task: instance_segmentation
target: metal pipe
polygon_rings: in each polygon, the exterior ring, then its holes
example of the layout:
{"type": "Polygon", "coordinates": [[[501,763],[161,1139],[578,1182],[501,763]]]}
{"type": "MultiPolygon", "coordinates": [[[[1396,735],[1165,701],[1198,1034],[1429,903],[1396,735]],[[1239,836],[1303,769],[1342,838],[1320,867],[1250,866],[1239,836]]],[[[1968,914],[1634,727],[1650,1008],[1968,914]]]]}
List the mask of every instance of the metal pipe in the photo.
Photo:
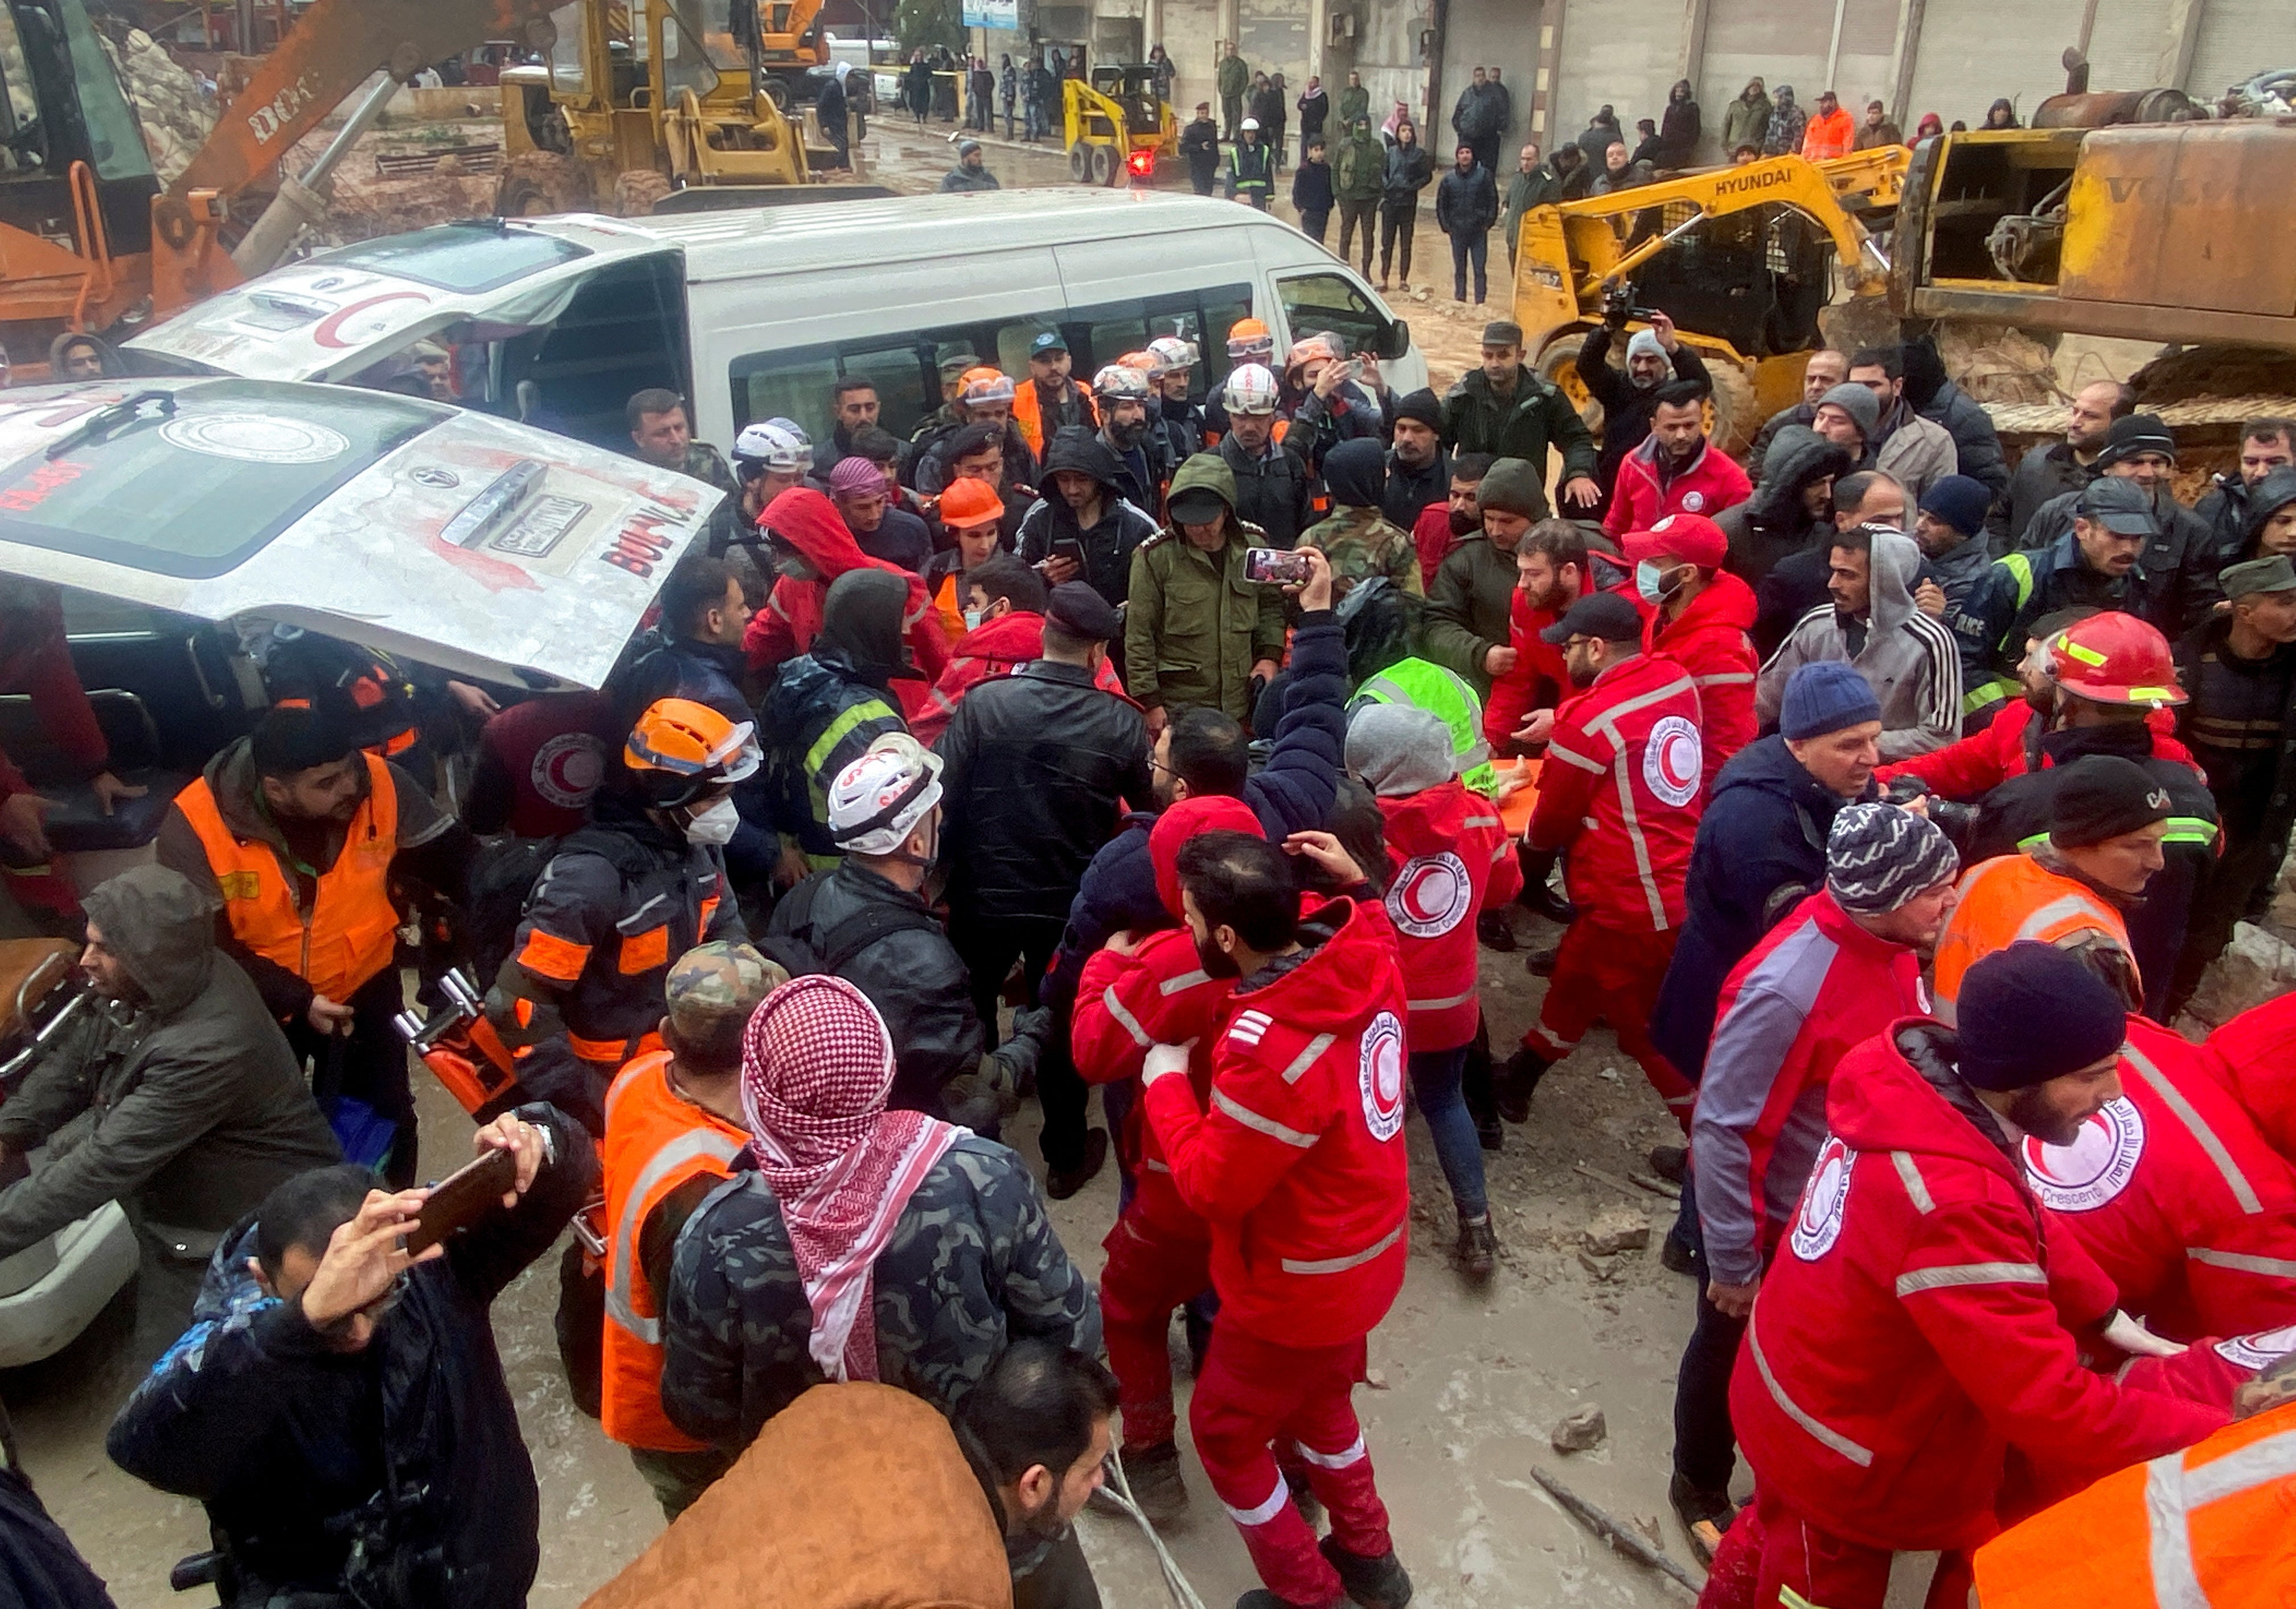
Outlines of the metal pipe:
{"type": "Polygon", "coordinates": [[[1834,87],[1848,0],[1835,0],[1833,17],[1828,50],[1824,91],[1833,91],[1834,87]]]}
{"type": "Polygon", "coordinates": [[[359,138],[373,127],[400,86],[387,72],[355,107],[344,124],[300,177],[283,174],[279,193],[231,254],[235,267],[249,278],[266,272],[283,259],[305,228],[321,223],[325,218],[332,173],[359,138]]]}

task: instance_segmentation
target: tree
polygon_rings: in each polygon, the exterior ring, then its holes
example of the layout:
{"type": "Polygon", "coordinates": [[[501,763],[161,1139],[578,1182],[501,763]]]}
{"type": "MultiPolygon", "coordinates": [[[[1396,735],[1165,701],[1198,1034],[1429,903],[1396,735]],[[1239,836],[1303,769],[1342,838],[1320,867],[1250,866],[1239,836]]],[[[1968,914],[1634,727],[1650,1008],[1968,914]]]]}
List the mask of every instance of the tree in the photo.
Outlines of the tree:
{"type": "Polygon", "coordinates": [[[893,34],[902,52],[943,45],[960,52],[966,48],[967,37],[962,23],[957,0],[898,0],[893,21],[893,34]]]}

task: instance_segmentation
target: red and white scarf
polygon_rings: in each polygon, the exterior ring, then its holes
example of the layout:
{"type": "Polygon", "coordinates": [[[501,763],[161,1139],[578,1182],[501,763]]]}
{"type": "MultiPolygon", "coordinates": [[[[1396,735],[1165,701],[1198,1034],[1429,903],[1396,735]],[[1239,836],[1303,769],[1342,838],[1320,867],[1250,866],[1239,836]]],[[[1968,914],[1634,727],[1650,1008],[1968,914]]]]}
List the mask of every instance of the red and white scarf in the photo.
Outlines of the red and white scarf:
{"type": "Polygon", "coordinates": [[[873,1268],[909,1199],[951,1144],[968,1130],[915,1112],[884,1110],[896,1064],[890,1036],[873,1005],[849,981],[824,975],[807,975],[775,989],[754,1013],[744,1032],[741,1098],[762,1176],[779,1203],[813,1315],[808,1350],[832,1381],[878,1379],[873,1311],[873,1268]]]}

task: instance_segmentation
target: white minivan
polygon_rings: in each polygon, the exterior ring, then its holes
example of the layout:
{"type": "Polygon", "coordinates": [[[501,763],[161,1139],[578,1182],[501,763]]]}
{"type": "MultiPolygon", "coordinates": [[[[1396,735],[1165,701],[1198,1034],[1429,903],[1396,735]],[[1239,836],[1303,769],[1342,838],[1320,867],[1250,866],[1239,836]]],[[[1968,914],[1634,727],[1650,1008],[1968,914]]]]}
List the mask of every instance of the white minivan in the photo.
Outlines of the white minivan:
{"type": "Polygon", "coordinates": [[[698,436],[725,447],[750,421],[787,415],[826,444],[833,382],[857,374],[876,383],[885,427],[902,437],[940,404],[939,360],[968,351],[1020,377],[1033,338],[1055,328],[1067,337],[1079,375],[1168,333],[1194,341],[1203,353],[1199,388],[1224,378],[1227,327],[1249,315],[1268,323],[1280,352],[1301,334],[1327,330],[1381,358],[1385,382],[1400,395],[1427,384],[1427,367],[1408,331],[1353,270],[1276,218],[1220,199],[1065,187],[892,198],[621,219],[588,215],[455,223],[328,250],[217,296],[128,342],[129,367],[149,374],[227,373],[253,378],[351,382],[433,396],[539,423],[604,447],[627,444],[624,404],[636,390],[664,386],[691,398],[698,436]]]}

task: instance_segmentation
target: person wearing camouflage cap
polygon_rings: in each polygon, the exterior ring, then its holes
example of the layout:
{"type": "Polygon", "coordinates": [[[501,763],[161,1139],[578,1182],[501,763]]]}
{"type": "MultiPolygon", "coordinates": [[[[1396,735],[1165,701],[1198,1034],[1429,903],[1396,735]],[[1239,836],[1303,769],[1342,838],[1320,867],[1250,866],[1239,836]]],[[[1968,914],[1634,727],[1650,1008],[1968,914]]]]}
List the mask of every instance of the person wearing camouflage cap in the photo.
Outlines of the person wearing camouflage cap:
{"type": "Polygon", "coordinates": [[[715,941],[689,950],[668,969],[660,1031],[665,1049],[632,1059],[614,1080],[606,1099],[606,1137],[602,1149],[607,1243],[600,1418],[607,1435],[626,1445],[668,1518],[674,1519],[726,1470],[731,1459],[675,1427],[661,1407],[660,1318],[675,1243],[685,1221],[726,1178],[750,1138],[740,1099],[742,1034],[757,1006],[790,974],[745,942],[715,941]]]}

